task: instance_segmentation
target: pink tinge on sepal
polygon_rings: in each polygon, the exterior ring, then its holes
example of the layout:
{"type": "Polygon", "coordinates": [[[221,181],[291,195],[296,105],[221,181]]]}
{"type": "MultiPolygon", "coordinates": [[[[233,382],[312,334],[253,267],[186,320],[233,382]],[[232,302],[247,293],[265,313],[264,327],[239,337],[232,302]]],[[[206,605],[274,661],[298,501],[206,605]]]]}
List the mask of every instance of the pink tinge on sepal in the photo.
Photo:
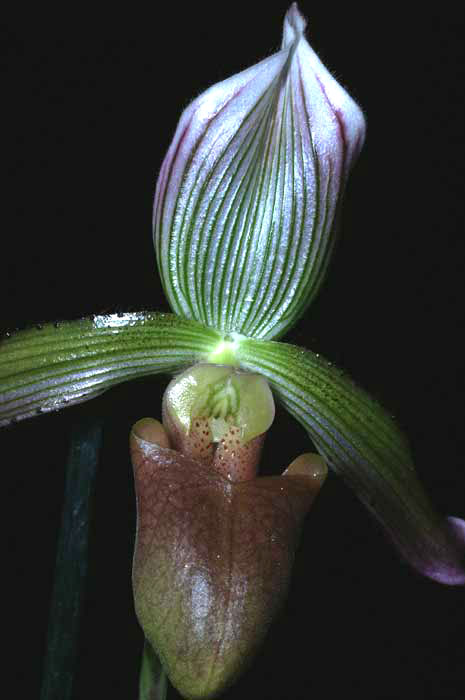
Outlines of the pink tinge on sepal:
{"type": "Polygon", "coordinates": [[[158,178],[154,208],[154,240],[163,284],[172,308],[178,313],[224,331],[268,339],[279,337],[295,322],[318,291],[326,271],[336,235],[335,221],[348,174],[364,142],[365,120],[361,109],[327,70],[304,37],[305,22],[294,3],[284,19],[282,50],[257,64],[211,87],[189,105],[182,116],[158,178]],[[182,263],[196,259],[196,265],[182,263]]]}
{"type": "Polygon", "coordinates": [[[459,586],[465,585],[465,521],[459,518],[450,516],[437,521],[435,528],[431,531],[420,532],[415,539],[412,535],[408,543],[400,538],[400,533],[388,533],[399,548],[400,552],[408,563],[421,574],[441,584],[459,586]]]}
{"type": "Polygon", "coordinates": [[[451,516],[446,518],[452,546],[456,551],[456,556],[449,565],[444,565],[428,575],[441,583],[452,585],[465,585],[465,521],[457,517],[451,516]]]}

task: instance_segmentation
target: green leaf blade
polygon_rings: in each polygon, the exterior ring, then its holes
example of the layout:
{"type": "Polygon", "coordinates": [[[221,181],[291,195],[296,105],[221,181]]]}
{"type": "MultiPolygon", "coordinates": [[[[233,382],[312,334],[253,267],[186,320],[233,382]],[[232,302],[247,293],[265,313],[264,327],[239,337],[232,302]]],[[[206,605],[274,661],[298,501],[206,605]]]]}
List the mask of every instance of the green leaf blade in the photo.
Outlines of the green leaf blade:
{"type": "Polygon", "coordinates": [[[144,644],[141,668],[139,682],[139,695],[138,700],[166,700],[168,689],[168,679],[160,660],[146,639],[145,638],[144,644]]]}

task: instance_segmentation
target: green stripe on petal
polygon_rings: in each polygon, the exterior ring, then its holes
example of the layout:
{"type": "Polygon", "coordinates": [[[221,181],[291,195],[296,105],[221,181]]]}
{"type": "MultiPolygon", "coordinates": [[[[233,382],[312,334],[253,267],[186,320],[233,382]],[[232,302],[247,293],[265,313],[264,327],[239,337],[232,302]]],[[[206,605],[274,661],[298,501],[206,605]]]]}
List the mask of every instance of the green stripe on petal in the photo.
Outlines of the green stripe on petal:
{"type": "Polygon", "coordinates": [[[358,155],[364,139],[364,118],[359,108],[324,67],[303,36],[305,24],[294,3],[285,17],[282,50],[260,63],[208,89],[184,111],[158,177],[154,209],[154,238],[159,271],[167,297],[175,313],[228,333],[234,332],[257,338],[268,339],[280,337],[300,318],[323,282],[336,236],[334,223],[349,170],[358,155]]]}
{"type": "Polygon", "coordinates": [[[450,584],[465,584],[465,522],[457,518],[444,519],[435,512],[415,472],[408,444],[392,419],[380,405],[336,368],[312,352],[295,346],[274,342],[264,342],[243,338],[238,346],[238,357],[242,366],[255,372],[261,372],[268,380],[278,398],[288,410],[306,429],[310,437],[330,466],[343,478],[380,522],[403,555],[417,570],[435,580],[450,584]]]}
{"type": "Polygon", "coordinates": [[[199,324],[168,314],[149,312],[139,312],[95,316],[81,320],[47,324],[16,332],[0,341],[0,426],[39,414],[55,410],[93,398],[109,388],[125,381],[148,375],[170,372],[205,359],[218,345],[220,338],[218,333],[199,324]]]}

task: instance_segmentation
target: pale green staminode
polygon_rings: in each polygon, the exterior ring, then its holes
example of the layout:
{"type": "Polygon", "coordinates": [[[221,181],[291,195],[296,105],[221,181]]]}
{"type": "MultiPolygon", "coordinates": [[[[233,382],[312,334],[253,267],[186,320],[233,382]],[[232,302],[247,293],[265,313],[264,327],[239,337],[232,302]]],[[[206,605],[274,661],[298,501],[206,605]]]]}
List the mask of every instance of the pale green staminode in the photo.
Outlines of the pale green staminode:
{"type": "Polygon", "coordinates": [[[262,375],[248,372],[226,365],[198,364],[182,373],[171,382],[165,394],[165,406],[172,419],[184,434],[189,435],[196,418],[206,418],[211,431],[213,442],[219,442],[233,426],[238,429],[238,436],[242,443],[246,443],[267,431],[273,422],[275,413],[273,397],[267,382],[262,375]]]}

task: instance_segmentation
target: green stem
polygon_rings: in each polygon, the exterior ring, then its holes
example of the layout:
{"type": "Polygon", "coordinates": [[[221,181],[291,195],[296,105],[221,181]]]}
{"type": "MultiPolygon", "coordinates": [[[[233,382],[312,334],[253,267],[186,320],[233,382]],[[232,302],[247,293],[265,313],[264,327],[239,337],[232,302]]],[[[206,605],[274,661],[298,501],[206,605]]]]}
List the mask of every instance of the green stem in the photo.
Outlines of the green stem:
{"type": "Polygon", "coordinates": [[[167,696],[168,682],[166,674],[161,663],[149,643],[145,640],[144,645],[140,675],[139,686],[139,700],[165,700],[167,696]]]}
{"type": "Polygon", "coordinates": [[[86,578],[90,512],[99,452],[102,440],[102,422],[98,419],[87,417],[79,421],[72,429],[70,448],[66,468],[66,480],[61,529],[58,542],[55,577],[50,610],[49,623],[42,687],[41,700],[67,700],[71,697],[76,654],[81,602],[86,578]]]}

